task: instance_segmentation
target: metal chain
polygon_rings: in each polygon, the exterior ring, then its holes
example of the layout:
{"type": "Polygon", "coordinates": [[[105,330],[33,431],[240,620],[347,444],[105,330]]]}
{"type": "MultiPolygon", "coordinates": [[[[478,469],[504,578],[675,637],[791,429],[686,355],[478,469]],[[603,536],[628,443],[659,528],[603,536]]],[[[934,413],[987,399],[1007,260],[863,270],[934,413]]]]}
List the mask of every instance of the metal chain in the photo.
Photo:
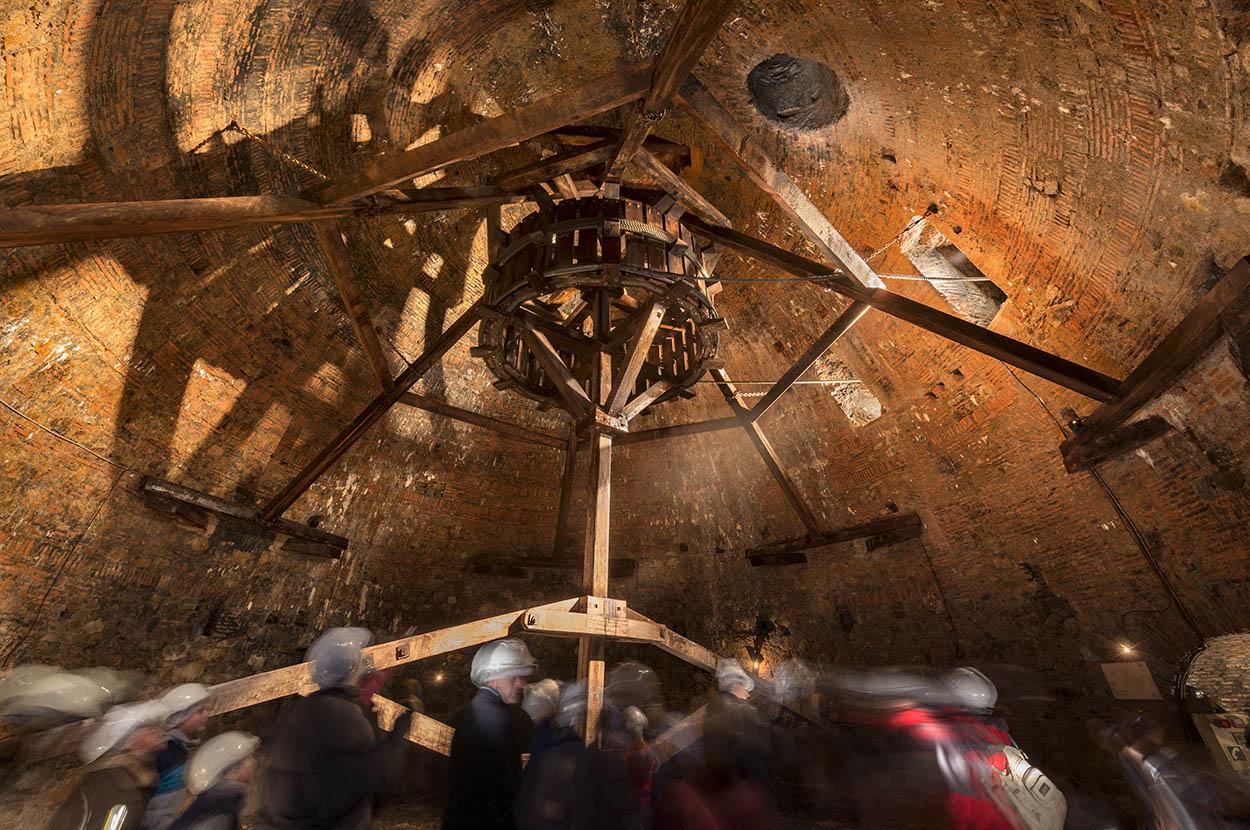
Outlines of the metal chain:
{"type": "Polygon", "coordinates": [[[330,177],[286,151],[263,138],[254,134],[241,126],[233,119],[230,124],[225,127],[222,132],[235,132],[260,145],[273,156],[290,164],[305,172],[318,178],[323,181],[330,181],[330,177]]]}

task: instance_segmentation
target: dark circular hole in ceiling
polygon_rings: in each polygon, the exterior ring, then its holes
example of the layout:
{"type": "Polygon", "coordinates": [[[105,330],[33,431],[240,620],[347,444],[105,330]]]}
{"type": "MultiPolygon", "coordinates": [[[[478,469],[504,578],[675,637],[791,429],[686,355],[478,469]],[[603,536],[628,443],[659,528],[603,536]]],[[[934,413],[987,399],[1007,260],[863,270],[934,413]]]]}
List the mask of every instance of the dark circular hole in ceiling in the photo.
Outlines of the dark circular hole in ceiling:
{"type": "Polygon", "coordinates": [[[766,120],[789,129],[805,131],[815,130],[834,124],[845,116],[851,100],[841,80],[830,68],[821,63],[781,53],[760,62],[748,74],[747,83],[754,104],[766,120]]]}

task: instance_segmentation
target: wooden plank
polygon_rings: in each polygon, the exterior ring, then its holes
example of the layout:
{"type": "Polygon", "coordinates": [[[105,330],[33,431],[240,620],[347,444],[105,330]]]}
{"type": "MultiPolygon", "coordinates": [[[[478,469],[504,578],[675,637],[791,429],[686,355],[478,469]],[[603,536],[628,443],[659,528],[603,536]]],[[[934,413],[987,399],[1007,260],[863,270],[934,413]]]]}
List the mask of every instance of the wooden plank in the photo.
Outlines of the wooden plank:
{"type": "Polygon", "coordinates": [[[293,196],[271,195],[25,206],[0,209],[0,249],[38,245],[209,231],[276,224],[300,223],[372,214],[408,214],[515,201],[523,197],[492,189],[492,194],[475,196],[429,192],[422,201],[382,206],[325,206],[293,196]]]}
{"type": "Polygon", "coordinates": [[[567,442],[558,436],[534,430],[486,415],[461,408],[427,396],[409,392],[400,397],[400,403],[494,431],[505,436],[528,443],[560,449],[564,449],[567,442]]]}
{"type": "Polygon", "coordinates": [[[480,300],[472,305],[441,335],[397,378],[394,386],[381,394],[368,405],[319,453],[315,456],[285,488],[266,504],[260,517],[266,521],[277,519],[375,423],[437,363],[447,351],[477,323],[480,315],[480,300]]]}
{"type": "Polygon", "coordinates": [[[538,331],[531,320],[518,318],[518,329],[526,343],[537,358],[546,375],[565,402],[567,408],[576,422],[586,416],[593,406],[585,391],[573,375],[548,338],[545,332],[538,331]]]}
{"type": "Polygon", "coordinates": [[[566,442],[565,455],[561,484],[560,500],[558,507],[555,536],[553,544],[553,556],[559,557],[563,554],[565,541],[568,530],[568,523],[572,501],[576,467],[576,457],[578,442],[576,427],[572,427],[566,442]]]}
{"type": "Polygon", "coordinates": [[[577,173],[604,162],[610,156],[615,144],[612,140],[606,140],[584,147],[576,147],[503,173],[495,178],[494,185],[508,191],[523,191],[535,185],[569,174],[577,173]]]}
{"type": "Polygon", "coordinates": [[[699,422],[673,425],[634,432],[616,437],[617,445],[628,445],[691,435],[696,435],[725,430],[734,429],[741,427],[741,421],[736,417],[722,418],[699,422]]]}
{"type": "Polygon", "coordinates": [[[264,534],[280,533],[319,544],[331,546],[340,550],[346,548],[350,542],[347,538],[289,520],[264,521],[258,508],[241,505],[167,481],[148,476],[140,483],[140,492],[188,504],[195,508],[212,512],[239,521],[255,525],[258,532],[264,534]]]}
{"type": "Polygon", "coordinates": [[[644,147],[637,152],[635,159],[644,170],[655,179],[656,183],[684,207],[708,221],[728,227],[733,225],[726,216],[684,179],[661,161],[644,147]]]}
{"type": "MultiPolygon", "coordinates": [[[[820,285],[936,334],[1089,397],[1102,401],[1116,401],[1121,384],[1115,379],[1091,369],[884,289],[863,288],[847,279],[829,279],[820,285]]],[[[804,276],[829,274],[829,266],[803,257],[732,229],[712,225],[687,213],[681,221],[698,234],[793,274],[804,276]]]]}
{"type": "Polygon", "coordinates": [[[619,179],[655,123],[662,117],[681,84],[686,80],[699,58],[737,6],[732,0],[685,0],[662,51],[656,62],[648,93],[638,109],[630,112],[612,158],[605,166],[604,179],[619,179]]]}
{"type": "Polygon", "coordinates": [[[702,737],[704,721],[707,713],[707,707],[705,704],[655,738],[650,744],[659,765],[661,765],[686,749],[702,737]]]}
{"type": "Polygon", "coordinates": [[[671,389],[671,383],[666,380],[660,380],[651,384],[642,392],[630,400],[622,409],[620,414],[626,421],[630,421],[671,389]]]}
{"type": "Polygon", "coordinates": [[[799,552],[782,552],[780,553],[768,553],[756,554],[749,557],[750,564],[755,567],[774,566],[806,565],[809,561],[805,553],[799,552]]]}
{"type": "Polygon", "coordinates": [[[606,408],[611,414],[620,414],[633,390],[667,310],[667,306],[659,301],[652,301],[643,313],[627,348],[625,362],[619,370],[608,396],[606,408]]]}
{"type": "Polygon", "coordinates": [[[319,247],[338,291],[346,313],[353,327],[358,342],[364,351],[369,365],[382,389],[390,389],[394,384],[391,372],[363,297],[356,283],[349,254],[337,220],[315,222],[313,226],[319,247]]]}
{"type": "MultiPolygon", "coordinates": [[[[618,141],[623,130],[616,127],[586,124],[578,124],[565,126],[546,135],[562,144],[573,146],[584,146],[596,143],[605,139],[612,139],[612,146],[618,141]]],[[[686,145],[653,135],[648,135],[643,144],[644,148],[675,169],[681,169],[690,165],[692,158],[690,148],[686,145]]]]}
{"type": "Polygon", "coordinates": [[[658,629],[652,644],[686,662],[710,672],[714,672],[719,658],[715,653],[665,626],[635,612],[631,612],[631,617],[636,621],[653,625],[658,629]]]}
{"type": "MultiPolygon", "coordinates": [[[[449,756],[452,739],[455,731],[451,726],[419,712],[413,712],[410,727],[405,737],[411,742],[424,747],[444,756],[449,756]]],[[[372,704],[377,717],[379,727],[387,731],[392,731],[396,721],[408,708],[381,695],[373,694],[372,704]]]]}
{"type": "Polygon", "coordinates": [[[473,159],[620,106],[642,97],[650,86],[651,64],[634,64],[588,80],[574,88],[556,93],[504,114],[403,152],[379,157],[342,181],[325,186],[316,192],[315,200],[324,204],[338,204],[350,202],[454,163],[473,159]]]}
{"type": "Polygon", "coordinates": [[[1064,442],[1061,449],[1066,470],[1070,473],[1078,471],[1132,451],[1149,443],[1170,431],[1172,427],[1165,418],[1155,415],[1106,433],[1098,433],[1088,441],[1064,442]]]}
{"type": "Polygon", "coordinates": [[[1242,303],[1250,292],[1250,258],[1243,258],[1206,294],[1184,318],[1123,382],[1120,400],[1096,410],[1085,419],[1086,430],[1081,436],[1064,443],[1090,445],[1125,422],[1142,407],[1174,385],[1180,377],[1216,343],[1224,333],[1221,317],[1225,310],[1242,303]]]}
{"type": "MultiPolygon", "coordinates": [[[[587,612],[592,610],[589,600],[607,596],[610,571],[610,518],[612,455],[612,435],[595,429],[590,435],[587,487],[587,518],[583,551],[583,590],[588,596],[587,612]]],[[[587,682],[587,709],[584,723],[583,737],[588,745],[595,741],[603,702],[603,688],[605,676],[605,659],[603,643],[583,636],[579,641],[578,662],[578,677],[587,682]]],[[[611,361],[606,353],[600,352],[595,357],[596,363],[591,381],[592,407],[597,413],[611,391],[611,361]]],[[[601,292],[595,301],[596,314],[595,333],[600,338],[607,333],[610,322],[610,299],[606,292],[601,292]]]]}
{"type": "Polygon", "coordinates": [[[809,347],[769,390],[749,412],[748,416],[752,422],[758,421],[777,400],[844,334],[870,309],[865,303],[853,302],[809,347]]]}
{"type": "Polygon", "coordinates": [[[791,564],[783,558],[790,554],[799,554],[817,548],[885,534],[899,534],[894,541],[900,541],[904,538],[915,538],[923,534],[923,523],[916,513],[909,513],[886,517],[832,531],[811,534],[764,545],[749,550],[743,555],[754,564],[791,564]]]}

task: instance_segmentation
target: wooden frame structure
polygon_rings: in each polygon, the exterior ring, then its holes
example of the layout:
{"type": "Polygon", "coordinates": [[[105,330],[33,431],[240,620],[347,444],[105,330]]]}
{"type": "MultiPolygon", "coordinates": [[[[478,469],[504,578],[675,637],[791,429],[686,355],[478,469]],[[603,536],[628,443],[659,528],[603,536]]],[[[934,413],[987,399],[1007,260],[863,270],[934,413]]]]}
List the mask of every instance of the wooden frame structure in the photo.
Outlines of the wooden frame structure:
{"type": "MultiPolygon", "coordinates": [[[[615,198],[630,162],[636,162],[686,211],[681,223],[705,241],[730,248],[847,297],[850,303],[752,409],[745,406],[724,369],[712,373],[733,414],[725,418],[634,432],[589,421],[583,428],[589,455],[588,514],[582,561],[583,595],[374,646],[368,652],[380,669],[480,644],[518,631],[578,639],[580,676],[588,680],[587,740],[593,739],[603,690],[605,639],[649,643],[707,671],[715,667],[716,655],[609,597],[609,513],[612,447],[730,429],[744,430],[808,531],[806,536],[747,554],[763,560],[802,556],[804,548],[866,536],[919,534],[919,520],[909,517],[833,532],[825,530],[799,493],[760,425],[761,418],[814,362],[873,308],[1101,402],[1103,407],[1086,421],[1090,429],[1070,443],[1079,449],[1097,445],[1106,457],[1106,434],[1174,380],[1212,341],[1213,319],[1250,285],[1250,264],[1242,262],[1125,382],[891,292],[862,257],[691,71],[734,8],[732,1],[686,0],[668,40],[655,62],[630,65],[406,151],[376,158],[353,173],[300,196],[274,195],[0,208],[0,248],[297,222],[314,223],[318,244],[379,388],[379,394],[278,493],[260,508],[243,507],[156,479],[143,485],[153,507],[201,527],[211,513],[250,523],[265,532],[288,535],[291,549],[333,556],[348,540],[281,518],[297,499],[394,406],[401,403],[565,452],[555,552],[558,562],[573,489],[579,430],[555,437],[416,394],[410,390],[487,312],[479,298],[401,372],[393,376],[363,300],[335,219],[498,205],[526,199],[550,203],[552,193],[568,199],[597,189],[615,198]],[[648,136],[674,98],[815,245],[826,261],[808,259],[732,229],[727,218],[680,176],[677,145],[648,136]],[[579,146],[501,175],[488,185],[468,188],[412,188],[416,177],[545,135],[574,136],[579,146]],[[618,132],[576,126],[585,119],[637,102],[618,132]],[[573,175],[589,175],[600,184],[587,186],[573,175]]],[[[312,689],[308,664],[300,664],[214,686],[213,712],[225,712],[312,689]]],[[[570,406],[620,413],[625,397],[603,361],[592,369],[591,393],[583,403],[569,387],[570,406]]],[[[427,716],[416,716],[408,738],[443,754],[450,745],[451,728],[427,716]]],[[[399,705],[377,697],[384,723],[394,721],[399,705]]],[[[48,736],[44,749],[63,740],[72,729],[48,736]]],[[[698,712],[673,732],[689,732],[698,712]]]]}

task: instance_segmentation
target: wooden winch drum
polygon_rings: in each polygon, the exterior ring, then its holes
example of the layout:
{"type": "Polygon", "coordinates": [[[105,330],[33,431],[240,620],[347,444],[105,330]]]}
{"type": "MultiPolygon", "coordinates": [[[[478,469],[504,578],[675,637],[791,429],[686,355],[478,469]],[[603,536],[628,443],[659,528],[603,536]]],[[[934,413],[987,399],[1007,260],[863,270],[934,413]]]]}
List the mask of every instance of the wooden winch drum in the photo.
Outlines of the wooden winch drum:
{"type": "Polygon", "coordinates": [[[560,406],[563,401],[522,335],[519,323],[522,318],[547,337],[575,378],[589,391],[592,368],[600,351],[610,354],[614,369],[624,364],[633,324],[645,315],[651,302],[658,299],[667,307],[630,397],[659,381],[667,381],[671,387],[651,405],[692,394],[691,387],[715,362],[719,330],[726,324],[717,314],[708,287],[716,284],[694,239],[678,221],[680,210],[667,198],[654,205],[627,198],[591,197],[559,201],[523,218],[500,244],[498,255],[484,273],[485,307],[475,354],[482,356],[496,377],[496,388],[512,389],[535,400],[560,406]],[[606,294],[609,300],[609,320],[595,320],[600,297],[606,294]]]}

